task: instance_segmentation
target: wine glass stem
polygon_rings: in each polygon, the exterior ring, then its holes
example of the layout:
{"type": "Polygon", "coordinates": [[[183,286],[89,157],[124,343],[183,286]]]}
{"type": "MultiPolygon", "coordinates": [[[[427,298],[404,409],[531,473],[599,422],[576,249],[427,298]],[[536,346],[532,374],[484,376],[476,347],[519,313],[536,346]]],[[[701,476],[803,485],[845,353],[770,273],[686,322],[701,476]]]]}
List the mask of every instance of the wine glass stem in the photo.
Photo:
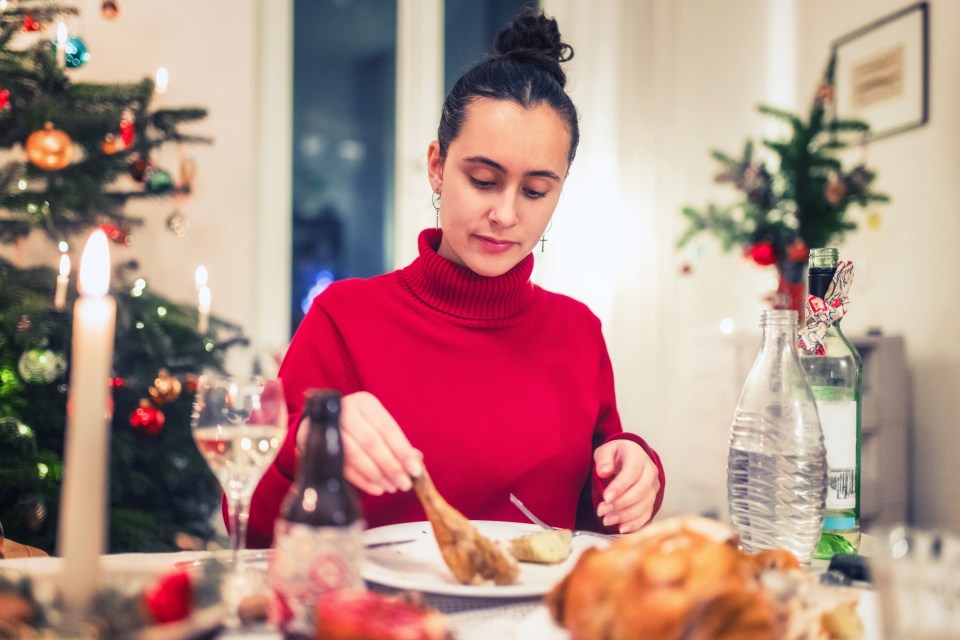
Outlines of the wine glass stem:
{"type": "Polygon", "coordinates": [[[231,532],[232,564],[235,571],[239,569],[239,564],[240,552],[244,550],[246,545],[246,537],[249,518],[250,498],[240,495],[231,500],[234,504],[230,514],[231,520],[231,532]]]}

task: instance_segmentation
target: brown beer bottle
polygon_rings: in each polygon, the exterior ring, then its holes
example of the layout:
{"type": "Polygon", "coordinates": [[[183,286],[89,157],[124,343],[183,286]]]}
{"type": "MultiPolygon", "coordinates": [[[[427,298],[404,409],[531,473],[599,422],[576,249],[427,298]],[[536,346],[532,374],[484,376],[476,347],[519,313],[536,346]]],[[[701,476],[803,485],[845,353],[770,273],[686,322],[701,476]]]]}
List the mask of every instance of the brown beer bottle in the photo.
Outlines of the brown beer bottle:
{"type": "Polygon", "coordinates": [[[286,638],[313,637],[315,632],[315,607],[319,594],[339,588],[363,588],[360,572],[363,555],[361,535],[364,525],[359,501],[355,489],[344,479],[344,455],[339,427],[341,398],[338,391],[313,389],[306,392],[302,428],[308,428],[305,447],[298,463],[293,484],[282,502],[275,530],[273,555],[269,572],[272,595],[271,620],[286,638]]]}

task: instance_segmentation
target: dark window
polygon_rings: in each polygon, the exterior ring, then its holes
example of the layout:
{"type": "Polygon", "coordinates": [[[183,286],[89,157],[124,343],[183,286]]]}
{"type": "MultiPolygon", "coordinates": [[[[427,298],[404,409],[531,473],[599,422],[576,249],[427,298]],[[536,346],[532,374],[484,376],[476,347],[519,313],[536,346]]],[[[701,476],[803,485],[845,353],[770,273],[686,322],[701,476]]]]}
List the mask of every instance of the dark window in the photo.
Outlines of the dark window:
{"type": "Polygon", "coordinates": [[[397,21],[396,2],[389,0],[297,0],[294,6],[293,175],[292,275],[291,330],[296,330],[310,301],[330,280],[378,275],[386,270],[383,235],[386,221],[392,214],[392,191],[394,167],[396,40],[397,21]]]}

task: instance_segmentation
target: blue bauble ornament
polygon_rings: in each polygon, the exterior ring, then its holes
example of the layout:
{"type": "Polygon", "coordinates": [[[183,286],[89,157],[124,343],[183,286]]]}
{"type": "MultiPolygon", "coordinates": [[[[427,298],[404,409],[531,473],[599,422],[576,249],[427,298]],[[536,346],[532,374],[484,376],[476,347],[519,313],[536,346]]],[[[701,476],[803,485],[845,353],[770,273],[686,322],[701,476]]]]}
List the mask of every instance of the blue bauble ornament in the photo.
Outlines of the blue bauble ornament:
{"type": "MultiPolygon", "coordinates": [[[[80,67],[91,59],[91,55],[87,50],[85,43],[79,37],[73,36],[67,39],[65,45],[65,65],[69,68],[76,68],[80,67]]],[[[57,53],[57,41],[51,41],[51,51],[55,57],[57,53]]]]}

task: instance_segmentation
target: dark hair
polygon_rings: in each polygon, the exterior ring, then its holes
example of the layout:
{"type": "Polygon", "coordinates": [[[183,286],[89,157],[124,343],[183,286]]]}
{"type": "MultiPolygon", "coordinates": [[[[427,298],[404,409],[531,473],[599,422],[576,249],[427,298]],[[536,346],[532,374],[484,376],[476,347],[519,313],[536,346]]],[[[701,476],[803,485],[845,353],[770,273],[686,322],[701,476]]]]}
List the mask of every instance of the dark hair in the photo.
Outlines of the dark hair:
{"type": "Polygon", "coordinates": [[[556,20],[547,17],[537,7],[528,7],[521,11],[509,26],[498,34],[493,49],[464,73],[457,81],[444,101],[438,132],[440,157],[445,157],[450,143],[458,137],[464,122],[467,107],[476,100],[482,98],[512,101],[526,108],[544,103],[550,106],[566,121],[571,137],[568,164],[573,162],[579,140],[578,114],[575,107],[564,89],[566,78],[560,64],[573,58],[572,46],[562,42],[556,20]]]}

